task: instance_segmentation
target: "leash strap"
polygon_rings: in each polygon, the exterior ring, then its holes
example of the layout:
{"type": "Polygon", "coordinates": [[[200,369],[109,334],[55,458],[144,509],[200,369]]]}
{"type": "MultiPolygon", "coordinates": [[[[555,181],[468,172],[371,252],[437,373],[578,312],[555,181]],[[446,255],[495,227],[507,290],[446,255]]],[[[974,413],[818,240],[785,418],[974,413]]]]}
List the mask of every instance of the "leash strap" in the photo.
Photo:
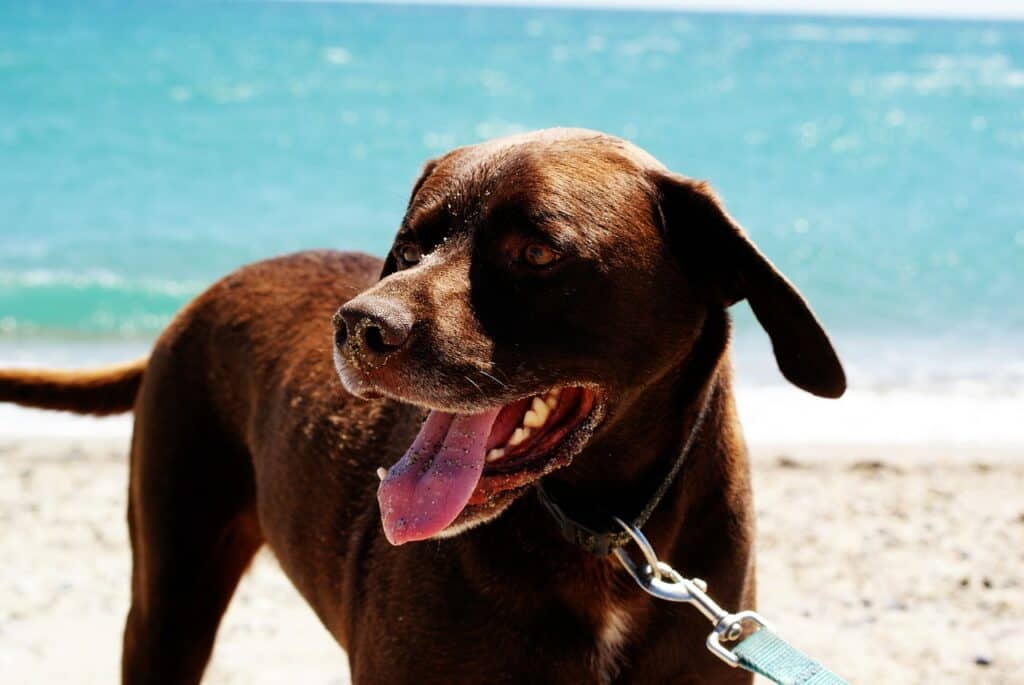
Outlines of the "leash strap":
{"type": "Polygon", "coordinates": [[[794,648],[767,628],[761,628],[742,641],[733,649],[733,653],[738,659],[738,665],[747,670],[765,677],[779,685],[846,685],[846,681],[794,648]]]}

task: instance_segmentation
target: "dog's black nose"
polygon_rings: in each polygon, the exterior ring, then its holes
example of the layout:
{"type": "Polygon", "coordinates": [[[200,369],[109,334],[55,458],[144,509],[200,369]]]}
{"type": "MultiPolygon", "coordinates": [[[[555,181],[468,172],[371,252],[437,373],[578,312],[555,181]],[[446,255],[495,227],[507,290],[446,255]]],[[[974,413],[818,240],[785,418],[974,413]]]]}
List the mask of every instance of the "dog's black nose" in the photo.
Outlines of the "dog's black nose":
{"type": "Polygon", "coordinates": [[[413,325],[413,316],[404,306],[383,298],[371,297],[357,297],[341,307],[334,316],[335,344],[344,356],[355,361],[381,361],[402,347],[408,341],[413,325]]]}

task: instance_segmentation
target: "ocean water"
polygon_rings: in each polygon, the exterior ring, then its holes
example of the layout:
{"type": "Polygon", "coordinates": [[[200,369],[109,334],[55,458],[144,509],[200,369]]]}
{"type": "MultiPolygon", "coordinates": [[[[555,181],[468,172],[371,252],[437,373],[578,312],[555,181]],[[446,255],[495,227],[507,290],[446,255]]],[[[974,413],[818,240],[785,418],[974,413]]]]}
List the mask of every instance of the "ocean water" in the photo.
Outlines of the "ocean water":
{"type": "MultiPolygon", "coordinates": [[[[586,126],[630,138],[682,173],[709,179],[758,243],[802,290],[828,327],[847,363],[854,388],[981,388],[988,393],[1019,392],[1024,376],[1024,24],[677,13],[279,3],[115,3],[81,2],[0,2],[0,358],[19,363],[47,360],[75,363],[146,345],[183,303],[223,273],[252,260],[303,248],[332,247],[384,253],[397,226],[412,182],[424,160],[454,146],[513,132],[555,125],[586,126]]],[[[780,383],[764,337],[740,304],[737,334],[741,372],[751,383],[780,383]]]]}

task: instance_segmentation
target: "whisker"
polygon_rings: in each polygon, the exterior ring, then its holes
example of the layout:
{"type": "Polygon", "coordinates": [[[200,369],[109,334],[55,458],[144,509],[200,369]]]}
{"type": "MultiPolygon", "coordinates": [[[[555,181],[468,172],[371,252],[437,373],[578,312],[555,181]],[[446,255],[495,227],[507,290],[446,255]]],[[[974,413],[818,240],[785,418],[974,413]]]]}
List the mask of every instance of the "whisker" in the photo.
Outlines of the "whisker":
{"type": "Polygon", "coordinates": [[[464,375],[464,378],[476,388],[480,393],[482,397],[487,398],[486,394],[484,392],[478,383],[476,383],[469,375],[464,375]]]}
{"type": "Polygon", "coordinates": [[[508,387],[506,383],[500,380],[494,376],[487,372],[482,370],[478,370],[479,373],[490,379],[499,385],[503,387],[508,387]]]}

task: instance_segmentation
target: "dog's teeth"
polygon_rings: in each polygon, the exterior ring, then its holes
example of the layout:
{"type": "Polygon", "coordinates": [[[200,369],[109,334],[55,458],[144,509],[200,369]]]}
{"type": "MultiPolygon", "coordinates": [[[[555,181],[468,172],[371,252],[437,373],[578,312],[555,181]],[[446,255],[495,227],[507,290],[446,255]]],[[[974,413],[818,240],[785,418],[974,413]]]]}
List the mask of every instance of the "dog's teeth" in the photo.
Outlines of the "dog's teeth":
{"type": "Polygon", "coordinates": [[[492,462],[497,461],[503,458],[505,454],[505,450],[500,448],[494,448],[489,451],[486,456],[486,462],[492,462]]]}
{"type": "MultiPolygon", "coordinates": [[[[534,413],[537,417],[539,421],[538,425],[543,425],[547,420],[550,413],[550,410],[544,400],[539,397],[535,397],[532,402],[531,411],[526,415],[529,416],[529,413],[534,413]]],[[[531,425],[524,420],[524,425],[531,425]]]]}
{"type": "Polygon", "coordinates": [[[545,398],[544,401],[546,407],[553,410],[557,407],[558,403],[558,390],[553,390],[548,393],[545,398]]]}
{"type": "Polygon", "coordinates": [[[385,480],[388,474],[388,470],[383,467],[379,467],[376,472],[376,474],[381,481],[385,480]]]}
{"type": "Polygon", "coordinates": [[[531,408],[525,413],[523,420],[523,426],[531,428],[536,428],[542,426],[546,421],[550,411],[545,402],[538,397],[534,397],[531,408]]]}
{"type": "Polygon", "coordinates": [[[529,436],[531,432],[529,428],[517,428],[509,441],[509,446],[515,446],[521,443],[529,436]]]}

